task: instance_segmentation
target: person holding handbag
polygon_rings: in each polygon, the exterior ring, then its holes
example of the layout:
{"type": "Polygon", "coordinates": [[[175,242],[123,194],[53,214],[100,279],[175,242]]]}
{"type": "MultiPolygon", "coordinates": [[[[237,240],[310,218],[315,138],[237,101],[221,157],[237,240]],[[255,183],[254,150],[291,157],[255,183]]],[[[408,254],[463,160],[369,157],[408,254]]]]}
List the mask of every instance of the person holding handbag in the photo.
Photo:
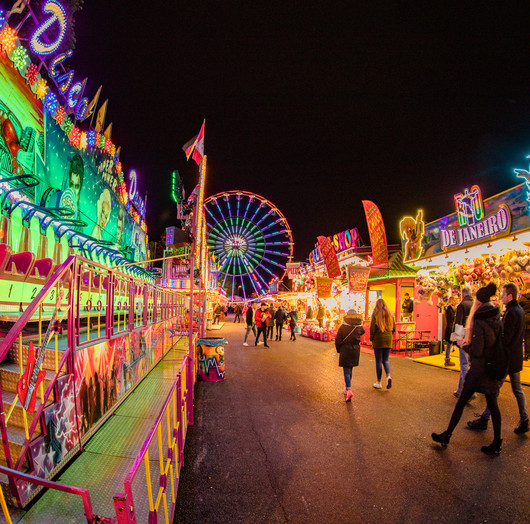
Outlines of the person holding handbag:
{"type": "Polygon", "coordinates": [[[350,402],[353,396],[351,389],[352,368],[359,366],[360,346],[360,338],[366,332],[362,326],[362,317],[353,310],[348,310],[344,318],[344,320],[337,333],[335,341],[336,351],[340,354],[338,366],[343,368],[345,384],[344,395],[346,395],[346,402],[350,402]]]}
{"type": "Polygon", "coordinates": [[[392,344],[393,335],[396,329],[394,318],[392,313],[385,301],[380,298],[376,301],[371,320],[370,331],[370,338],[374,352],[376,363],[376,373],[377,381],[372,385],[376,389],[381,389],[382,368],[384,367],[387,379],[386,389],[392,388],[392,379],[390,375],[390,369],[389,356],[392,344]]]}

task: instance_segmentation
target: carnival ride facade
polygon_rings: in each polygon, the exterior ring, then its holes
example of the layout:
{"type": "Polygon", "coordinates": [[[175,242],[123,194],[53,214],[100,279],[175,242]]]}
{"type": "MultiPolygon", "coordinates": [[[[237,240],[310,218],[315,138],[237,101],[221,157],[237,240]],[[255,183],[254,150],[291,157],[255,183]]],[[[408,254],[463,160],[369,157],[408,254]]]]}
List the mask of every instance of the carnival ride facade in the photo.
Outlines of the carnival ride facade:
{"type": "MultiPolygon", "coordinates": [[[[73,53],[63,47],[69,21],[65,9],[58,0],[48,0],[41,6],[43,13],[33,13],[28,1],[7,13],[0,8],[0,284],[0,418],[0,501],[6,514],[4,499],[24,508],[44,486],[82,496],[87,521],[93,522],[87,490],[56,484],[49,480],[76,454],[120,404],[175,344],[175,337],[184,334],[186,311],[190,306],[189,297],[158,286],[142,264],[147,254],[147,229],[145,221],[145,200],[139,196],[136,173],[132,169],[125,178],[117,148],[99,117],[93,129],[87,120],[88,98],[81,98],[86,82],[75,82],[75,71],[63,68],[62,64],[73,53]]],[[[164,443],[168,477],[148,489],[150,519],[163,499],[167,506],[166,489],[173,485],[173,505],[191,403],[195,374],[195,358],[191,343],[166,404],[168,438],[164,443]],[[155,504],[150,490],[164,493],[155,504]]],[[[129,522],[135,522],[131,486],[126,483],[123,510],[129,522]]],[[[165,411],[163,420],[157,420],[159,432],[166,418],[165,411]]],[[[149,461],[143,474],[149,478],[149,461]]]]}
{"type": "Polygon", "coordinates": [[[283,277],[288,262],[292,259],[294,246],[291,229],[285,217],[273,203],[261,196],[250,192],[233,190],[216,194],[205,199],[205,211],[207,226],[207,241],[210,252],[214,254],[219,266],[219,284],[223,289],[228,283],[232,291],[232,297],[239,296],[247,299],[268,293],[271,280],[283,277]]]}

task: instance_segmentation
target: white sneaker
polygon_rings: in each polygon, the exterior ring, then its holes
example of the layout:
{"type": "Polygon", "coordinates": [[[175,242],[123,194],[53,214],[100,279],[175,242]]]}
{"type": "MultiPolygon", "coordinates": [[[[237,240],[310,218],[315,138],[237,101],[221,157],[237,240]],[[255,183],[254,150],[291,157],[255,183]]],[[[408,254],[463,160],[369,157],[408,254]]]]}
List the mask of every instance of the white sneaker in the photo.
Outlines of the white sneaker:
{"type": "Polygon", "coordinates": [[[248,343],[244,342],[243,345],[244,346],[248,346],[248,343]]]}
{"type": "Polygon", "coordinates": [[[381,389],[382,387],[380,383],[374,383],[373,386],[376,389],[381,389]]]}

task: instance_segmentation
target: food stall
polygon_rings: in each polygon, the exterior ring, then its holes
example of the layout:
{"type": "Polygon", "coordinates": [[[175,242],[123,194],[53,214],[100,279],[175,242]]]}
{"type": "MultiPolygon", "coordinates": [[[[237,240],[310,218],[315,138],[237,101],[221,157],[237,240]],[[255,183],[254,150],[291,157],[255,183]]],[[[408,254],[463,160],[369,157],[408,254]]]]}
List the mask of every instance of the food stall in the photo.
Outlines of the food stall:
{"type": "Polygon", "coordinates": [[[442,329],[443,307],[451,295],[459,292],[464,285],[469,286],[474,294],[479,287],[494,282],[499,290],[506,282],[515,282],[521,291],[526,287],[530,277],[530,219],[528,198],[530,187],[525,182],[483,201],[479,186],[475,185],[454,196],[456,212],[429,223],[416,223],[416,230],[421,232],[414,248],[410,248],[410,233],[402,227],[403,250],[409,261],[422,269],[417,274],[415,290],[415,313],[418,309],[417,325],[429,324],[430,328],[437,327],[436,338],[442,340],[442,329]]]}

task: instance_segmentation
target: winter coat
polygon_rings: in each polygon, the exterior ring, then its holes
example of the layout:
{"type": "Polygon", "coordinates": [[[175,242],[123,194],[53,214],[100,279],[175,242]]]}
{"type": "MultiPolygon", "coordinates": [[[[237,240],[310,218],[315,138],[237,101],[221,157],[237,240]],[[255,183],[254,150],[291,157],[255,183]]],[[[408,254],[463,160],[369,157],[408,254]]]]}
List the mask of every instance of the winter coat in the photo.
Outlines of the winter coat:
{"type": "Polygon", "coordinates": [[[340,354],[338,366],[343,367],[355,367],[359,365],[360,347],[360,338],[365,332],[365,331],[362,325],[362,319],[358,316],[346,316],[343,323],[338,330],[335,341],[336,352],[340,354]]]}
{"type": "Polygon", "coordinates": [[[298,312],[296,311],[290,311],[288,315],[290,327],[293,328],[296,326],[298,319],[298,312]]]}
{"type": "Polygon", "coordinates": [[[508,373],[516,373],[521,371],[523,367],[523,340],[525,332],[525,314],[523,309],[515,299],[507,303],[503,318],[503,342],[509,356],[509,362],[508,373]]]}
{"type": "Polygon", "coordinates": [[[311,307],[312,306],[308,306],[308,307],[306,315],[306,319],[309,320],[313,318],[313,311],[311,307]]]}
{"type": "Polygon", "coordinates": [[[409,315],[413,313],[413,303],[412,299],[408,298],[403,301],[402,308],[403,313],[409,315]]]}
{"type": "Polygon", "coordinates": [[[283,307],[279,307],[275,314],[275,320],[276,324],[283,324],[285,321],[287,317],[286,313],[283,307]]]}
{"type": "Polygon", "coordinates": [[[471,341],[470,345],[463,348],[470,354],[470,368],[465,378],[464,387],[473,391],[488,394],[497,394],[499,389],[499,384],[496,380],[491,379],[486,371],[484,352],[484,347],[490,347],[495,343],[496,339],[501,333],[500,309],[489,302],[481,305],[476,311],[474,315],[471,341]]]}
{"type": "Polygon", "coordinates": [[[273,306],[268,309],[271,316],[271,318],[268,323],[268,326],[274,326],[275,324],[275,317],[276,311],[273,306]]]}
{"type": "Polygon", "coordinates": [[[445,312],[445,316],[446,324],[444,335],[445,340],[450,340],[450,337],[454,329],[455,317],[455,309],[451,305],[447,305],[445,312]]]}
{"type": "Polygon", "coordinates": [[[530,331],[530,293],[526,293],[528,294],[522,294],[519,302],[524,311],[525,315],[525,321],[526,329],[530,331]]]}
{"type": "Polygon", "coordinates": [[[253,326],[255,322],[254,315],[254,311],[251,306],[249,306],[246,312],[246,322],[247,326],[251,327],[253,326]]]}
{"type": "Polygon", "coordinates": [[[392,319],[393,327],[391,331],[382,332],[377,325],[375,321],[375,316],[372,315],[370,327],[370,340],[372,341],[372,345],[373,349],[392,348],[392,343],[393,335],[395,332],[396,328],[394,319],[392,319]]]}
{"type": "Polygon", "coordinates": [[[457,307],[456,311],[455,320],[455,324],[461,325],[465,327],[466,321],[469,315],[471,308],[473,304],[473,299],[469,296],[465,296],[457,307]]]}
{"type": "Polygon", "coordinates": [[[256,309],[255,315],[255,319],[257,327],[268,327],[268,321],[271,317],[271,316],[268,309],[262,311],[260,307],[259,309],[256,309]]]}
{"type": "Polygon", "coordinates": [[[323,320],[325,316],[325,309],[323,306],[319,306],[317,312],[316,320],[323,320]]]}

